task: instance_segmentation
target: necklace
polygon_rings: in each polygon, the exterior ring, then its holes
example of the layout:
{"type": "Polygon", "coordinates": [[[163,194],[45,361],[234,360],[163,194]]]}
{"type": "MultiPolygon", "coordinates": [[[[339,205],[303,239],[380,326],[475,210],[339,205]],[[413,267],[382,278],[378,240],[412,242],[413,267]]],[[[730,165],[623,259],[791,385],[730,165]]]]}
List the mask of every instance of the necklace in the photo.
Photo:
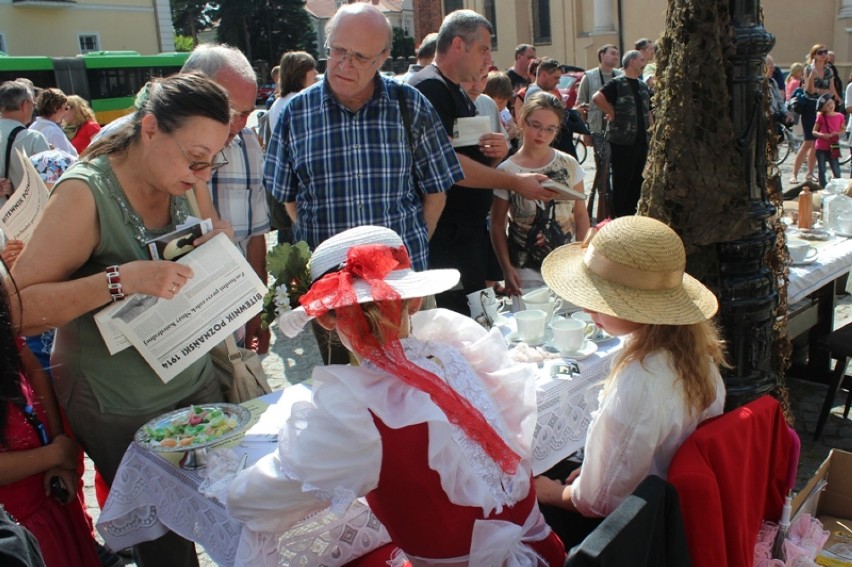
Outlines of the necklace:
{"type": "Polygon", "coordinates": [[[113,168],[106,157],[105,159],[109,190],[122,212],[126,223],[131,227],[134,233],[134,237],[143,247],[151,240],[175,230],[176,226],[184,222],[189,215],[188,203],[186,199],[178,199],[173,196],[169,196],[170,222],[162,228],[150,229],[146,227],[140,215],[136,212],[119,182],[113,168]]]}

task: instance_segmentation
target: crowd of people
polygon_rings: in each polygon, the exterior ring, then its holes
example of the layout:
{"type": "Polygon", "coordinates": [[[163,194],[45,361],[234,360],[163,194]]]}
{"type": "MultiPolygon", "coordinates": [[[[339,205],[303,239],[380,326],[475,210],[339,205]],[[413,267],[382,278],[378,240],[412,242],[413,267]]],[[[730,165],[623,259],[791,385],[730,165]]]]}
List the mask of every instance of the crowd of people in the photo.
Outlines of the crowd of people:
{"type": "MultiPolygon", "coordinates": [[[[196,274],[184,264],[150,259],[143,244],[199,213],[215,227],[192,244],[199,245],[224,232],[263,281],[267,282],[266,234],[277,229],[279,242],[306,241],[312,250],[310,287],[295,308],[279,315],[294,333],[309,324],[318,338],[325,365],[313,371],[314,400],[277,450],[237,476],[229,492],[228,510],[250,530],[281,533],[310,512],[365,497],[394,540],[379,553],[406,556],[413,565],[503,564],[562,566],[566,550],[623,501],[649,473],[665,477],[673,453],[702,421],[721,413],[726,395],[718,368],[725,363],[724,346],[712,321],[719,304],[709,290],[684,273],[686,258],[679,236],[661,222],[636,215],[652,123],[656,44],[644,37],[622,56],[615,45],[603,45],[579,84],[576,106],[568,109],[558,87],[564,66],[524,43],[516,48],[513,66],[501,73],[491,62],[492,25],[470,9],[454,11],[420,45],[416,61],[399,80],[379,73],[390,53],[394,33],[387,18],[368,2],[342,5],[326,26],[326,70],[319,82],[317,60],[307,52],[285,52],[276,68],[277,91],[257,132],[245,126],[257,98],[257,75],[241,51],[224,45],[199,45],[176,76],[151,79],[139,93],[132,112],[101,129],[83,98],[18,80],[0,84],[0,189],[10,197],[21,174],[13,149],[27,154],[52,192],[42,219],[29,242],[7,241],[1,255],[8,274],[0,294],[0,447],[0,504],[37,535],[48,566],[118,565],[110,551],[97,544],[79,491],[80,451],[88,453],[97,470],[104,499],[135,432],[151,418],[190,404],[224,401],[209,355],[204,356],[165,383],[134,348],[110,355],[93,318],[96,311],[135,293],[171,301],[196,274]],[[589,428],[582,468],[533,477],[530,462],[536,409],[531,368],[512,362],[503,338],[470,319],[467,295],[497,283],[506,296],[545,287],[588,312],[600,329],[625,339],[589,428]],[[573,150],[576,133],[594,150],[596,210],[586,206],[585,173],[573,150]],[[472,142],[463,140],[481,115],[489,119],[472,142]]],[[[807,137],[795,163],[840,175],[830,147],[845,124],[839,85],[826,48],[818,44],[778,87],[782,103],[801,87],[816,102],[800,115],[807,137]]],[[[197,565],[194,544],[171,532],[132,550],[138,566],[197,565]]],[[[238,340],[261,355],[269,349],[270,333],[256,316],[245,325],[238,340]]]]}

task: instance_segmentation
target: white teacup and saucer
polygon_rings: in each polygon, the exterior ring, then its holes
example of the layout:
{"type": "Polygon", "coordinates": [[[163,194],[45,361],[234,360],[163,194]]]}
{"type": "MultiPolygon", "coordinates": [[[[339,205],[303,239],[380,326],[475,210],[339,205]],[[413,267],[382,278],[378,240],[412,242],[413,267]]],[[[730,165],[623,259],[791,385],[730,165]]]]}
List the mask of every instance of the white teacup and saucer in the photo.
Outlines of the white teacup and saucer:
{"type": "Polygon", "coordinates": [[[581,321],[569,318],[565,319],[554,320],[551,325],[553,333],[553,338],[551,344],[558,352],[563,357],[578,360],[584,359],[594,353],[598,348],[596,343],[586,339],[586,325],[581,321]]]}

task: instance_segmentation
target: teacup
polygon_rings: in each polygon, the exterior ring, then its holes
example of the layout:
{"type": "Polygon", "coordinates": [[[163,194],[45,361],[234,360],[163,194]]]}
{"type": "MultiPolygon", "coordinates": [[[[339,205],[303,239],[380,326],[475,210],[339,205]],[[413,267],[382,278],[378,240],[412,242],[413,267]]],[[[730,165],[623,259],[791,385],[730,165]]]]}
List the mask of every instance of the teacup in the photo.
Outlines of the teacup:
{"type": "Polygon", "coordinates": [[[548,313],[547,322],[549,323],[553,318],[554,313],[563,308],[565,302],[560,298],[552,298],[548,287],[542,287],[527,293],[522,296],[524,303],[525,309],[539,309],[548,313]]]}
{"type": "Polygon", "coordinates": [[[557,321],[553,321],[551,325],[553,332],[553,344],[560,353],[574,353],[580,350],[585,342],[585,326],[584,322],[573,319],[562,319],[557,321]]]}
{"type": "Polygon", "coordinates": [[[547,316],[547,312],[540,310],[534,310],[526,309],[513,314],[517,324],[517,330],[519,338],[523,341],[529,343],[539,343],[544,340],[547,316]]]}
{"type": "Polygon", "coordinates": [[[550,299],[541,303],[535,302],[525,302],[525,307],[528,309],[535,309],[545,311],[547,314],[547,323],[551,322],[555,312],[562,308],[564,302],[560,299],[550,299]]]}
{"type": "Polygon", "coordinates": [[[522,295],[522,298],[525,304],[530,303],[542,303],[547,301],[551,299],[551,292],[547,285],[528,292],[522,295]]]}
{"type": "Polygon", "coordinates": [[[472,303],[469,301],[468,303],[471,314],[471,318],[476,319],[484,313],[485,313],[493,323],[498,317],[498,311],[500,303],[495,300],[491,302],[477,301],[472,303]]]}
{"type": "Polygon", "coordinates": [[[787,242],[787,246],[790,257],[794,263],[799,263],[811,260],[815,258],[817,254],[816,248],[807,242],[799,239],[789,239],[787,242]]]}
{"type": "Polygon", "coordinates": [[[837,227],[839,231],[845,235],[852,235],[852,213],[842,213],[837,218],[837,227]]]}
{"type": "Polygon", "coordinates": [[[489,287],[466,295],[470,305],[477,305],[482,302],[487,304],[496,302],[496,294],[493,288],[489,287]],[[482,297],[484,293],[485,297],[482,297]]]}
{"type": "Polygon", "coordinates": [[[601,328],[596,325],[591,316],[591,315],[583,311],[579,311],[570,315],[572,319],[583,322],[585,326],[585,335],[587,339],[594,341],[603,338],[604,332],[601,328]]]}

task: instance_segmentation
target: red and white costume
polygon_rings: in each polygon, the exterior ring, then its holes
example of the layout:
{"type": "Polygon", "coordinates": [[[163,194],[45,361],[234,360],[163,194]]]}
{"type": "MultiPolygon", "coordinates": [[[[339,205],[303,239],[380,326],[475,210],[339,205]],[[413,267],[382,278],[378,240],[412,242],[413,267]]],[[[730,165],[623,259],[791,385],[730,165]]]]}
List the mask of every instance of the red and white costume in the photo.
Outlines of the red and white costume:
{"type": "Polygon", "coordinates": [[[498,331],[487,332],[469,318],[441,309],[414,314],[411,337],[400,340],[407,358],[416,365],[436,375],[475,407],[509,448],[522,458],[513,475],[505,472],[483,449],[452,422],[427,394],[365,360],[361,367],[340,366],[318,367],[313,372],[313,403],[295,407],[286,430],[280,434],[278,450],[237,476],[229,491],[228,510],[252,531],[282,533],[309,514],[328,507],[335,511],[345,510],[355,498],[364,495],[397,544],[414,566],[495,565],[519,566],[563,565],[565,548],[544,522],[536,503],[529,460],[536,420],[535,378],[531,368],[513,363],[498,331]]]}

